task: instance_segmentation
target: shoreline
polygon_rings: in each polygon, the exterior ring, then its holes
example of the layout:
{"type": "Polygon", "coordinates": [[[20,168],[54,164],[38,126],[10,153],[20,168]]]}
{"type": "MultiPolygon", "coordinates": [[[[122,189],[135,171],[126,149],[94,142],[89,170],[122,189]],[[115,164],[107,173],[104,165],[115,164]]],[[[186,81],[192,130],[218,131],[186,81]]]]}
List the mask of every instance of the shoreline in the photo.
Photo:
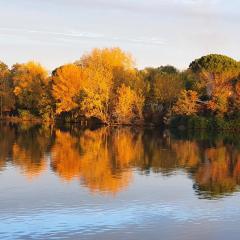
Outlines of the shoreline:
{"type": "Polygon", "coordinates": [[[163,125],[151,123],[137,123],[139,124],[131,123],[127,124],[115,123],[108,123],[110,124],[95,122],[90,120],[82,121],[65,121],[61,119],[51,120],[45,120],[38,118],[25,119],[20,117],[0,117],[0,122],[6,122],[19,124],[23,123],[36,124],[47,124],[56,125],[61,124],[66,125],[68,124],[73,125],[77,125],[80,127],[109,127],[130,127],[143,128],[166,129],[170,129],[180,131],[217,131],[221,132],[228,131],[230,132],[235,131],[240,131],[240,120],[234,119],[228,121],[221,118],[221,123],[219,124],[217,121],[217,118],[210,118],[212,119],[202,117],[192,118],[187,118],[178,122],[178,121],[174,123],[175,118],[169,125],[163,125]],[[220,126],[221,124],[225,126],[220,126]]]}

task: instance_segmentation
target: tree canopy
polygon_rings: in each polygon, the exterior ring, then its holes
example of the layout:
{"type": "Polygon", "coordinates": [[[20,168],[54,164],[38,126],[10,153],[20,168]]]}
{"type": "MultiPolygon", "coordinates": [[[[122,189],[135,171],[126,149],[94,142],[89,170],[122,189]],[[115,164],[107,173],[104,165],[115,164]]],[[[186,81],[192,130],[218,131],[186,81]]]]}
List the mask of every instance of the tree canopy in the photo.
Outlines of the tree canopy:
{"type": "Polygon", "coordinates": [[[133,57],[128,53],[118,48],[96,48],[80,57],[77,61],[57,67],[51,74],[40,64],[32,61],[21,64],[17,63],[10,68],[0,61],[0,109],[1,117],[9,115],[18,116],[25,119],[38,118],[53,121],[57,119],[74,122],[94,119],[106,124],[167,124],[176,116],[194,116],[198,115],[204,117],[237,118],[240,107],[240,63],[229,57],[217,54],[210,54],[197,59],[192,62],[187,70],[181,71],[170,65],[155,67],[149,67],[142,70],[137,69],[133,57]]]}

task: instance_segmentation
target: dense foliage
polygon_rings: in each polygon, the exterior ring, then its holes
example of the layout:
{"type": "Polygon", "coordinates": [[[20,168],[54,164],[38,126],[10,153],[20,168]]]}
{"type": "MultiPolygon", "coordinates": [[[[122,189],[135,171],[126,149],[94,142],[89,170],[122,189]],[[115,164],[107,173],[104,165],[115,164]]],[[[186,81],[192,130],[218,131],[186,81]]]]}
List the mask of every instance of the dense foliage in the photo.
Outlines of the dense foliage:
{"type": "MultiPolygon", "coordinates": [[[[218,122],[217,126],[225,129],[223,122],[236,122],[240,116],[239,112],[240,106],[240,63],[226,56],[214,54],[207,55],[193,61],[187,70],[181,72],[172,66],[161,66],[157,68],[146,68],[142,70],[136,69],[132,56],[118,48],[95,49],[73,63],[60,66],[49,75],[47,71],[39,63],[31,62],[13,65],[10,70],[6,64],[0,62],[0,111],[1,117],[19,117],[24,120],[39,119],[46,121],[53,121],[60,119],[65,121],[86,122],[93,119],[106,124],[149,124],[160,125],[165,124],[195,126],[199,123],[190,125],[186,122],[197,121],[208,122],[214,119],[218,122]]],[[[204,128],[210,124],[199,124],[204,128]]]]}

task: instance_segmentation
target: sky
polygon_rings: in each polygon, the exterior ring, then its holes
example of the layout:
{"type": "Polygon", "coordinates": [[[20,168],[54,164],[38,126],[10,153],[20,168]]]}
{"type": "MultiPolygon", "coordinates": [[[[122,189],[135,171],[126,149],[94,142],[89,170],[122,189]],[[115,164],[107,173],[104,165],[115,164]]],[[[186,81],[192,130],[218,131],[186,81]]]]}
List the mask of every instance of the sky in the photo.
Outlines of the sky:
{"type": "Polygon", "coordinates": [[[17,62],[21,63],[31,60],[41,62],[47,69],[51,70],[60,65],[76,61],[81,58],[82,54],[90,52],[93,47],[119,47],[132,54],[139,69],[149,66],[155,67],[168,64],[173,65],[180,69],[186,69],[191,61],[204,55],[211,53],[225,54],[240,61],[240,0],[117,0],[0,0],[0,60],[6,63],[10,66],[17,62]]]}

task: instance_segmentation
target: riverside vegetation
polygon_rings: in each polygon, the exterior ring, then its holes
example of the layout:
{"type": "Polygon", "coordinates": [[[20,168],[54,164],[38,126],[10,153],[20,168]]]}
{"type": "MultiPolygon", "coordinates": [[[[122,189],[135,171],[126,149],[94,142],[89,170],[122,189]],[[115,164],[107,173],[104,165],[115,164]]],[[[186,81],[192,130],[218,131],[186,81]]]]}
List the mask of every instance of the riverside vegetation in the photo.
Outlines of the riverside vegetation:
{"type": "Polygon", "coordinates": [[[82,56],[80,60],[58,67],[50,74],[37,62],[17,63],[10,68],[0,61],[0,109],[1,119],[14,119],[27,120],[76,122],[85,123],[93,120],[97,122],[109,125],[116,124],[142,125],[147,124],[155,125],[182,126],[186,128],[231,129],[240,129],[240,62],[223,55],[213,54],[207,55],[193,61],[187,70],[181,71],[170,65],[138,70],[135,66],[132,56],[118,48],[106,48],[102,49],[95,49],[91,52],[82,56]]]}

